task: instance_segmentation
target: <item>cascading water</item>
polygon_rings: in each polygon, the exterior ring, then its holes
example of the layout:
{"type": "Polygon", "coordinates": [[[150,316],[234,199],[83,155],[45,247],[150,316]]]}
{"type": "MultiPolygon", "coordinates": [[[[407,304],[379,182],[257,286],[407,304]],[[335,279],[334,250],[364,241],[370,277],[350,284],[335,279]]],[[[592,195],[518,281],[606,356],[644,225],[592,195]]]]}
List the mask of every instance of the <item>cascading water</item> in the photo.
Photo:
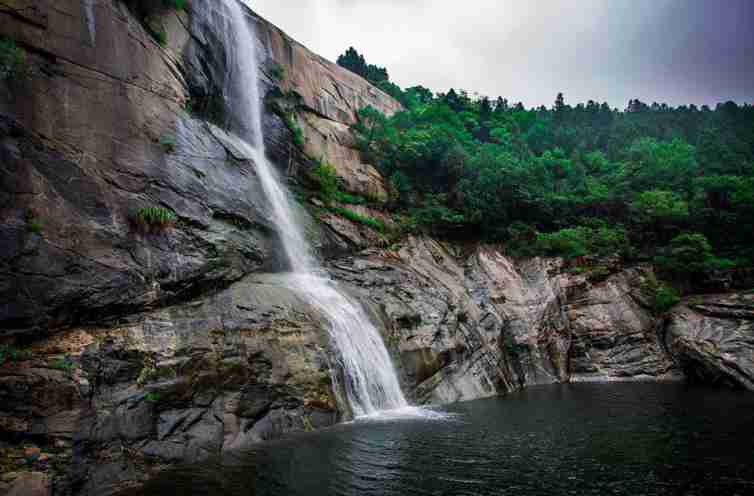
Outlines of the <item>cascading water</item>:
{"type": "Polygon", "coordinates": [[[395,410],[407,407],[407,402],[401,391],[395,371],[386,348],[378,332],[360,305],[340,292],[334,282],[326,277],[312,254],[295,214],[289,195],[265,155],[261,113],[261,101],[258,83],[257,40],[240,4],[235,0],[224,0],[219,9],[210,14],[214,32],[224,39],[227,58],[225,97],[233,119],[233,130],[242,140],[235,144],[248,156],[253,158],[259,179],[271,209],[271,216],[276,224],[290,270],[286,280],[293,290],[322,313],[329,323],[331,336],[339,352],[339,363],[343,372],[347,399],[355,416],[371,415],[384,410],[395,410]]]}
{"type": "Polygon", "coordinates": [[[85,19],[86,19],[87,28],[90,40],[91,46],[95,46],[96,36],[96,22],[94,10],[94,0],[82,0],[82,6],[84,10],[85,19]]]}

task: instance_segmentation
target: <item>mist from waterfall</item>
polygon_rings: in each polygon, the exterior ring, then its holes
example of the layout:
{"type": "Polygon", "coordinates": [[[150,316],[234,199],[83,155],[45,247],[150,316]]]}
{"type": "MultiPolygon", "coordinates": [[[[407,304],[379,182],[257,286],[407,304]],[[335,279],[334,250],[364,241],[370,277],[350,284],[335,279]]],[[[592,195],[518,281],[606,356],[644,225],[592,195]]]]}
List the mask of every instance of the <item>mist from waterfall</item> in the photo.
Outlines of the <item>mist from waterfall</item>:
{"type": "Polygon", "coordinates": [[[233,122],[231,131],[242,139],[237,145],[253,160],[263,190],[271,209],[270,215],[276,225],[290,273],[285,277],[289,287],[320,312],[328,321],[330,334],[339,353],[338,364],[343,374],[343,386],[350,406],[355,417],[377,414],[381,411],[403,409],[408,406],[389,355],[379,333],[360,304],[343,294],[320,266],[305,239],[303,227],[298,223],[291,197],[275,170],[266,158],[262,122],[262,100],[259,88],[258,43],[252,23],[237,0],[225,0],[210,16],[214,31],[224,42],[228,59],[225,90],[226,106],[231,112],[233,122]]]}

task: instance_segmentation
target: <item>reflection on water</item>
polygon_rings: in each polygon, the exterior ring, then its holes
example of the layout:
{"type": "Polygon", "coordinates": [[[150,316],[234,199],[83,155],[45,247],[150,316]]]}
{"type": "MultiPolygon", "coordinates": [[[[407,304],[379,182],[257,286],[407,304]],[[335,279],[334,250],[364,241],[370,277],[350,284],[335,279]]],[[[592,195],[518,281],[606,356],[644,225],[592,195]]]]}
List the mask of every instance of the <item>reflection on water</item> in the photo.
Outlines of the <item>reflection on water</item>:
{"type": "Polygon", "coordinates": [[[644,494],[681,495],[721,494],[736,495],[754,494],[754,394],[688,388],[676,384],[578,384],[535,388],[508,397],[459,404],[446,408],[452,416],[442,419],[408,418],[359,421],[265,445],[256,450],[196,467],[170,471],[138,494],[148,495],[346,495],[540,495],[633,495],[644,494]]]}

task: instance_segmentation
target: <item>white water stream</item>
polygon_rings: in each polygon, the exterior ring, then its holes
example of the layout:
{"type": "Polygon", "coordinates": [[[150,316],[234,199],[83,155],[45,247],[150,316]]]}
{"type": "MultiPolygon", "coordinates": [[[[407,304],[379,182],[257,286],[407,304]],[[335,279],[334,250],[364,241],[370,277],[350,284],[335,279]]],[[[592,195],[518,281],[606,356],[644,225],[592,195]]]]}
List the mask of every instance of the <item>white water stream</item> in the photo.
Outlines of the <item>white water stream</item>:
{"type": "Polygon", "coordinates": [[[339,353],[338,361],[344,377],[344,387],[350,407],[356,417],[376,415],[380,412],[396,410],[400,413],[421,412],[421,410],[410,408],[401,390],[391,359],[379,333],[360,304],[344,295],[320,267],[305,238],[302,226],[298,224],[290,195],[265,155],[257,49],[257,39],[249,20],[237,0],[223,0],[219,10],[210,15],[214,31],[224,42],[228,59],[225,92],[226,103],[236,122],[232,131],[242,139],[236,145],[252,158],[281,240],[290,271],[286,278],[288,286],[320,312],[328,321],[330,334],[339,353]]]}

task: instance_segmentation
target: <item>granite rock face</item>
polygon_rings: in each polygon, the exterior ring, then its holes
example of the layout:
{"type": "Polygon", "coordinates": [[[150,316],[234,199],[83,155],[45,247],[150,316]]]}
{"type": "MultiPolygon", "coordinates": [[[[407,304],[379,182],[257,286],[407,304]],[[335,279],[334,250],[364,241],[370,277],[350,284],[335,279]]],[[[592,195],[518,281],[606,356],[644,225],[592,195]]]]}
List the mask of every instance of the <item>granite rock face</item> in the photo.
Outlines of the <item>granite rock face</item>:
{"type": "Polygon", "coordinates": [[[496,395],[530,385],[572,381],[677,380],[681,377],[671,358],[665,352],[658,337],[657,321],[642,303],[642,286],[652,272],[642,268],[619,270],[602,280],[594,281],[586,274],[569,274],[556,259],[536,259],[516,262],[489,246],[459,246],[421,237],[411,237],[395,251],[372,249],[355,256],[333,260],[330,264],[331,272],[372,307],[401,363],[405,386],[419,402],[444,403],[496,395]]]}
{"type": "Polygon", "coordinates": [[[96,2],[94,8],[97,30],[96,42],[92,45],[81,1],[54,2],[43,0],[28,8],[28,2],[12,2],[13,12],[34,12],[31,20],[4,9],[0,16],[0,31],[25,48],[32,76],[2,88],[0,128],[2,162],[0,204],[3,282],[0,333],[42,330],[72,323],[120,316],[194,295],[230,283],[270,262],[272,229],[260,204],[261,192],[251,166],[234,164],[226,151],[209,132],[208,124],[192,117],[181,108],[188,95],[177,52],[157,44],[121,2],[96,2]],[[134,214],[143,207],[161,207],[176,213],[175,227],[160,232],[143,232],[133,223],[134,214]]]}
{"type": "MultiPolygon", "coordinates": [[[[219,127],[227,124],[222,96],[228,55],[206,17],[219,3],[194,0],[180,13],[166,8],[142,23],[120,0],[7,1],[0,11],[0,35],[13,39],[25,54],[29,78],[0,82],[0,353],[0,429],[3,441],[35,443],[64,470],[49,472],[51,463],[35,462],[34,469],[49,474],[55,494],[110,494],[172,463],[196,461],[238,446],[331,424],[343,417],[330,376],[332,351],[324,324],[272,274],[280,268],[278,239],[252,162],[239,157],[219,127]],[[155,206],[174,213],[176,219],[164,229],[146,228],[135,221],[137,211],[155,206]],[[164,32],[164,45],[147,32],[145,23],[164,32]]],[[[249,11],[249,22],[256,23],[263,64],[262,86],[266,95],[298,94],[291,116],[303,132],[303,144],[293,144],[291,127],[275,112],[265,112],[266,143],[272,159],[292,182],[300,180],[316,158],[325,156],[338,170],[351,192],[378,197],[385,194],[383,179],[351,149],[349,128],[359,107],[369,104],[389,114],[400,107],[395,101],[360,78],[315,55],[249,11]]],[[[329,229],[309,220],[307,234],[322,253],[351,249],[329,229]]],[[[15,451],[0,444],[0,463],[15,464],[15,451]]],[[[37,476],[22,476],[5,489],[37,484],[37,476]]]]}
{"type": "Polygon", "coordinates": [[[678,307],[672,311],[665,324],[664,335],[665,344],[678,362],[689,380],[700,382],[754,390],[754,295],[748,293],[691,297],[678,307]]]}
{"type": "MultiPolygon", "coordinates": [[[[91,10],[81,0],[12,1],[0,13],[0,34],[14,39],[24,49],[31,77],[6,83],[0,88],[0,212],[3,248],[0,263],[5,276],[0,284],[0,334],[44,329],[109,315],[116,317],[186,299],[227,285],[248,274],[275,267],[276,240],[253,164],[237,160],[223,145],[205,119],[223,120],[222,115],[208,115],[191,107],[222,97],[227,56],[205,18],[218,4],[199,0],[189,3],[188,12],[165,10],[158,19],[166,35],[162,47],[119,0],[95,2],[91,10]],[[174,227],[159,233],[140,233],[132,218],[143,207],[162,207],[176,214],[174,227]]],[[[354,192],[379,196],[386,194],[382,179],[373,167],[360,163],[347,131],[359,107],[369,104],[389,114],[399,108],[398,103],[357,76],[317,56],[250,12],[248,21],[256,23],[265,70],[262,82],[266,94],[276,91],[296,92],[300,101],[292,112],[304,132],[303,150],[291,146],[291,132],[274,112],[265,114],[269,150],[274,162],[293,177],[301,176],[312,162],[307,156],[328,158],[354,192]],[[274,66],[286,75],[279,81],[268,74],[274,66]]],[[[327,236],[314,232],[315,244],[327,247],[327,236]]]]}

